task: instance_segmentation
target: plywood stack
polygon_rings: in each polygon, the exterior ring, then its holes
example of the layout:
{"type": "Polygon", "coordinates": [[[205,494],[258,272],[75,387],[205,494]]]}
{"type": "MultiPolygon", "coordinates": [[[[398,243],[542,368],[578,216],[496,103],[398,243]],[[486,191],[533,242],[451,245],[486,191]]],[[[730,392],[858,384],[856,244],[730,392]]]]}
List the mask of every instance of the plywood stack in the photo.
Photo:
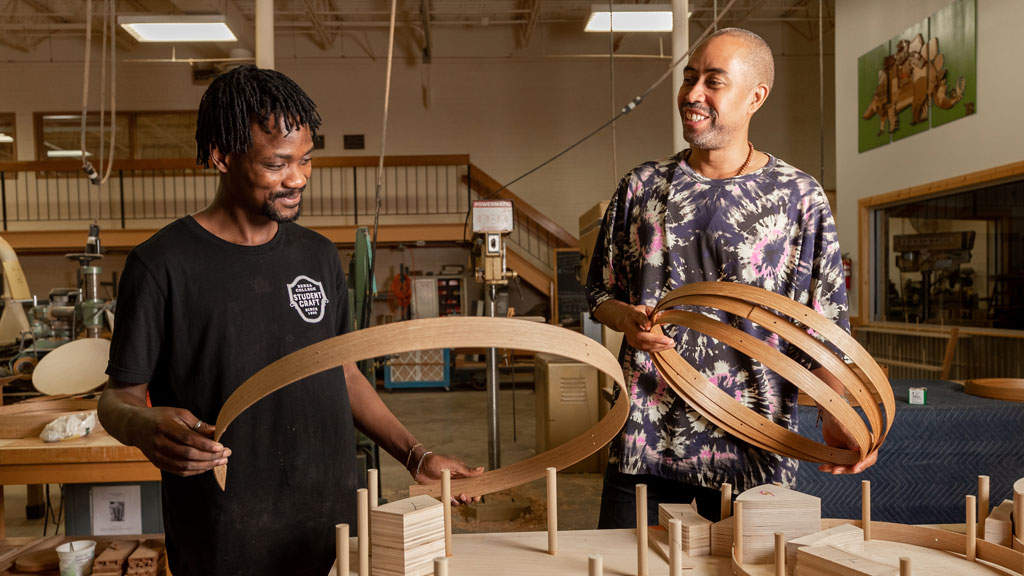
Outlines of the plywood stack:
{"type": "Polygon", "coordinates": [[[139,545],[131,554],[128,558],[128,568],[125,576],[158,576],[164,573],[164,547],[162,543],[157,541],[148,540],[139,545]]]}
{"type": "Polygon", "coordinates": [[[123,576],[127,560],[132,553],[138,546],[138,542],[133,540],[116,540],[109,543],[107,547],[97,555],[94,562],[92,575],[96,576],[123,576]]]}
{"type": "Polygon", "coordinates": [[[787,574],[794,575],[798,567],[798,549],[809,546],[842,545],[863,541],[864,537],[861,529],[851,524],[844,524],[823,531],[786,541],[786,558],[787,574]]]}
{"type": "Polygon", "coordinates": [[[781,531],[788,541],[821,531],[821,515],[820,498],[804,494],[782,487],[768,484],[750,489],[737,496],[737,501],[743,503],[742,548],[742,564],[769,564],[774,562],[774,534],[781,531]]]}
{"type": "Polygon", "coordinates": [[[985,520],[985,533],[984,540],[995,543],[1001,546],[1010,547],[1012,544],[1012,532],[1013,528],[1011,515],[1013,510],[1013,500],[1004,500],[1001,504],[994,509],[985,520]]]}
{"type": "Polygon", "coordinates": [[[433,558],[445,555],[443,507],[439,501],[429,496],[421,495],[383,505],[371,511],[371,536],[372,554],[371,573],[375,576],[415,576],[433,574],[433,558]]]}
{"type": "Polygon", "coordinates": [[[717,557],[730,557],[732,549],[734,536],[734,526],[735,516],[730,517],[713,524],[711,528],[711,555],[717,557]]]}
{"type": "Polygon", "coordinates": [[[691,557],[706,556],[711,553],[711,522],[699,515],[694,501],[689,504],[659,504],[659,523],[666,531],[670,531],[670,520],[679,519],[682,524],[682,548],[684,553],[691,557]]]}
{"type": "Polygon", "coordinates": [[[799,549],[797,553],[797,563],[796,576],[898,576],[900,571],[897,567],[880,563],[851,553],[832,546],[806,546],[799,549]]]}

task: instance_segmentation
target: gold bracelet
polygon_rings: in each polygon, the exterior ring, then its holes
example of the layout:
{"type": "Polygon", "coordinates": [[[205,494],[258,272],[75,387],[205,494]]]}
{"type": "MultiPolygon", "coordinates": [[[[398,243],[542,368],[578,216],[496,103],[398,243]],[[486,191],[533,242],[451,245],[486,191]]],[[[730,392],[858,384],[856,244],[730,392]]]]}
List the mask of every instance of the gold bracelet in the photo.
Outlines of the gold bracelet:
{"type": "Polygon", "coordinates": [[[406,469],[408,469],[411,462],[412,456],[416,448],[423,446],[423,443],[418,443],[410,448],[407,456],[407,460],[405,464],[406,469]]]}

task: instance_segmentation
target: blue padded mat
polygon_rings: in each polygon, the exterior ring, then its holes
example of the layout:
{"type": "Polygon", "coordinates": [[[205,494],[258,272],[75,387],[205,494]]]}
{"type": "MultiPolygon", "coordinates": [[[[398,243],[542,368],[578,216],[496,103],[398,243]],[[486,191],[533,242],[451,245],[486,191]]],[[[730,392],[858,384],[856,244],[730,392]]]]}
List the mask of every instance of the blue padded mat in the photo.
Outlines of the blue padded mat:
{"type": "MultiPolygon", "coordinates": [[[[871,480],[872,520],[910,524],[959,523],[965,522],[965,495],[977,494],[977,475],[990,475],[990,503],[993,508],[1005,499],[1012,499],[1012,484],[1024,476],[1024,404],[976,397],[963,393],[961,384],[937,380],[893,380],[892,385],[896,401],[894,424],[879,452],[878,462],[862,474],[833,476],[819,472],[816,464],[801,462],[798,472],[796,490],[822,498],[822,517],[860,519],[860,480],[871,480]],[[927,387],[927,405],[908,404],[909,387],[927,387]]],[[[821,431],[816,422],[817,408],[800,406],[799,431],[803,435],[821,443],[821,431]]]]}

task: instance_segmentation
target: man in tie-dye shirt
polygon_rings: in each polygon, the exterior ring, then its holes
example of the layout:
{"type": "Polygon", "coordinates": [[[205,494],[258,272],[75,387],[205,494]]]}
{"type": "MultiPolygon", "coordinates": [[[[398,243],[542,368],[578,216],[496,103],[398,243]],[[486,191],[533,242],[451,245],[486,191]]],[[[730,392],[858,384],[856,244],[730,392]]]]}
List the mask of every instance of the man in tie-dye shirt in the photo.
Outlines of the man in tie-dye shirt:
{"type": "MultiPolygon", "coordinates": [[[[701,416],[671,391],[655,369],[649,353],[674,347],[698,371],[755,412],[795,431],[797,424],[797,388],[748,357],[696,331],[665,325],[663,337],[652,334],[648,313],[668,291],[691,282],[718,281],[745,283],[784,295],[812,307],[849,331],[847,299],[835,226],[824,193],[815,179],[769,154],[755,150],[748,140],[749,121],[770,93],[775,70],[770,49],[759,36],[743,29],[723,29],[710,37],[691,55],[677,99],[689,149],[667,159],[640,164],[622,179],[605,215],[588,276],[587,294],[595,319],[625,334],[622,359],[627,385],[630,413],[626,425],[612,446],[602,499],[600,528],[631,527],[635,522],[635,484],[648,484],[648,519],[656,522],[659,502],[688,502],[696,497],[702,516],[719,519],[719,486],[730,482],[736,493],[767,482],[793,486],[798,462],[744,443],[701,416]]],[[[751,322],[717,311],[701,309],[763,340],[804,364],[841,393],[844,387],[795,348],[751,322]]],[[[835,419],[826,413],[822,425],[826,442],[834,446],[855,447],[855,442],[835,419]]],[[[873,463],[873,458],[850,467],[822,465],[822,470],[835,473],[858,472],[873,463]]]]}

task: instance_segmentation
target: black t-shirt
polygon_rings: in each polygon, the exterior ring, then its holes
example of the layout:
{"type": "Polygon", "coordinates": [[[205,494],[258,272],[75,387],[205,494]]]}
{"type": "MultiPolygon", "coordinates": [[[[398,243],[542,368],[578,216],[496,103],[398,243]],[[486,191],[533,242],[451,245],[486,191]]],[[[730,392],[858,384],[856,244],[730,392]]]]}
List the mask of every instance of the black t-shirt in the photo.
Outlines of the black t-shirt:
{"type": "MultiPolygon", "coordinates": [[[[335,245],[322,236],[295,224],[281,224],[275,238],[261,246],[241,246],[227,242],[206,231],[190,216],[173,222],[129,254],[120,284],[117,311],[107,374],[123,383],[148,383],[152,405],[186,408],[205,422],[213,423],[229,395],[256,371],[291,352],[346,331],[348,294],[335,245]]],[[[334,559],[334,524],[341,522],[354,523],[356,477],[354,428],[343,372],[340,367],[295,383],[257,402],[234,421],[221,440],[230,449],[226,492],[221,492],[211,472],[187,478],[163,473],[163,511],[170,567],[175,576],[243,574],[327,574],[334,559]]]]}

